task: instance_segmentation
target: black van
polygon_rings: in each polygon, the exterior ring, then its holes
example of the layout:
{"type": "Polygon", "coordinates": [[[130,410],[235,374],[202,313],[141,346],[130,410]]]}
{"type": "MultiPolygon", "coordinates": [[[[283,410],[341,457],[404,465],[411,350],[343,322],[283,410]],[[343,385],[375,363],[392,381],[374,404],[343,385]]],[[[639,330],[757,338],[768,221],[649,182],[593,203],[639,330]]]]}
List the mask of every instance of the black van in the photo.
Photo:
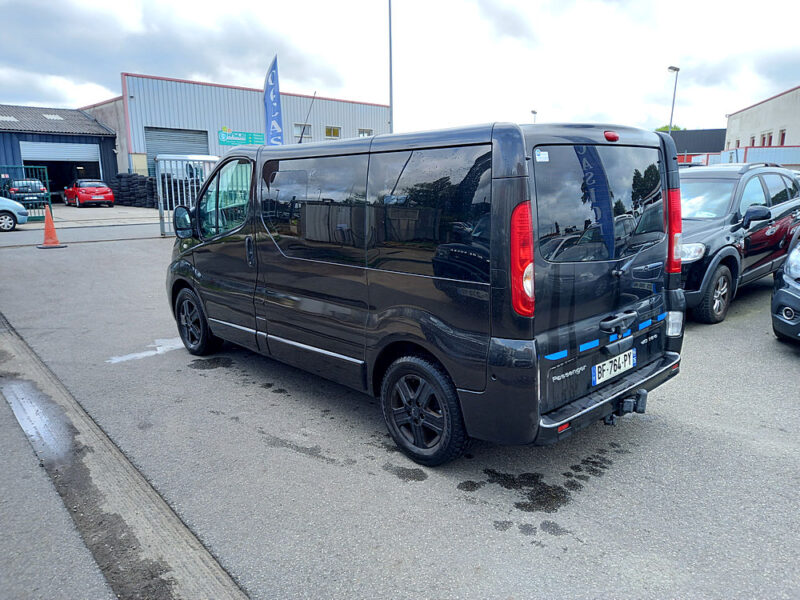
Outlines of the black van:
{"type": "Polygon", "coordinates": [[[669,136],[631,128],[590,125],[496,125],[288,146],[233,149],[218,165],[201,190],[193,211],[180,206],[173,215],[177,239],[167,279],[167,292],[184,344],[193,355],[213,352],[224,339],[380,398],[389,432],[403,452],[422,465],[437,465],[460,456],[471,438],[506,444],[549,444],[597,421],[645,409],[647,392],[679,372],[685,304],[680,284],[680,200],[676,150],[669,136]]]}

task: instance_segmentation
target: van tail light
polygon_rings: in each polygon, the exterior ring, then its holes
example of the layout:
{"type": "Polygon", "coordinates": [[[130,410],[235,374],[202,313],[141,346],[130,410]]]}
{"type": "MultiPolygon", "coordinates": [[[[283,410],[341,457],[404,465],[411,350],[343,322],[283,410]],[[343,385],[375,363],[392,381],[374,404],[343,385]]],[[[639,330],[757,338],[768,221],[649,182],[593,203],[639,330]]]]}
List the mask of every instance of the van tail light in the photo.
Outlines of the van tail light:
{"type": "Polygon", "coordinates": [[[532,317],[534,313],[534,267],[532,218],[530,202],[523,202],[516,206],[511,214],[510,257],[511,293],[513,307],[516,313],[525,317],[532,317]]]}
{"type": "Polygon", "coordinates": [[[667,273],[681,273],[681,237],[682,229],[680,188],[675,189],[669,189],[667,194],[668,204],[668,231],[669,243],[667,269],[667,273]]]}

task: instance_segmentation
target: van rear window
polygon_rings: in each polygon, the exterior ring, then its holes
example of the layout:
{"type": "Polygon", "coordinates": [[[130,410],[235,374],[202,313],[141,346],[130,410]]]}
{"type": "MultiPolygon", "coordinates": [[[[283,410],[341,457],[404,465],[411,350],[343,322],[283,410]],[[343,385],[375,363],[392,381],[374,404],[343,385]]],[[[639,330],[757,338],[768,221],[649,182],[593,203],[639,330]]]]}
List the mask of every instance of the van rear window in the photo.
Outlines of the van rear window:
{"type": "Polygon", "coordinates": [[[538,220],[537,249],[541,257],[553,262],[575,262],[612,260],[626,256],[663,239],[665,230],[664,206],[662,194],[662,168],[659,151],[655,148],[583,145],[538,146],[534,153],[534,180],[538,220]]]}

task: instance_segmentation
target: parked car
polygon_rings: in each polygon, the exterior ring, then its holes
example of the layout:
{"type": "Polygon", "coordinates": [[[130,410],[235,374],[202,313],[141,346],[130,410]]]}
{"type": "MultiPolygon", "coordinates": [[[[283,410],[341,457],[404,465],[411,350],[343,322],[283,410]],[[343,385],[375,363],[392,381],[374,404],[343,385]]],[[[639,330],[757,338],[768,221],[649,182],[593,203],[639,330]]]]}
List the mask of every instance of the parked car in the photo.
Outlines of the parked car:
{"type": "Polygon", "coordinates": [[[773,331],[779,339],[800,342],[800,244],[795,244],[783,266],[776,273],[771,305],[773,331]]]}
{"type": "Polygon", "coordinates": [[[189,353],[201,356],[215,351],[224,339],[379,398],[388,430],[399,448],[417,463],[433,466],[459,457],[471,438],[506,444],[550,444],[601,420],[611,424],[621,415],[645,411],[648,392],[679,372],[685,305],[680,284],[680,197],[675,144],[669,136],[637,129],[594,126],[498,124],[460,129],[288,146],[234,147],[206,179],[193,211],[178,205],[172,218],[177,238],[165,286],[180,335],[189,353]],[[583,232],[595,228],[605,258],[570,261],[533,250],[563,232],[583,232]]]}
{"type": "Polygon", "coordinates": [[[718,323],[724,319],[737,290],[742,286],[778,270],[785,260],[787,251],[800,232],[800,184],[791,171],[772,165],[754,164],[729,164],[695,168],[681,172],[681,191],[683,218],[682,263],[682,279],[687,304],[696,320],[707,323],[718,323]]]}
{"type": "Polygon", "coordinates": [[[12,231],[16,228],[17,224],[23,224],[27,223],[28,217],[28,212],[22,204],[16,201],[6,198],[0,197],[0,232],[7,232],[12,231]]]}
{"type": "Polygon", "coordinates": [[[115,199],[111,189],[104,182],[94,179],[77,179],[69,186],[64,188],[64,202],[68,205],[73,205],[79,208],[84,206],[97,205],[103,205],[113,208],[115,199]]]}
{"type": "Polygon", "coordinates": [[[40,203],[48,201],[48,196],[47,189],[39,179],[31,178],[23,179],[3,179],[0,183],[0,196],[23,203],[40,203]]]}

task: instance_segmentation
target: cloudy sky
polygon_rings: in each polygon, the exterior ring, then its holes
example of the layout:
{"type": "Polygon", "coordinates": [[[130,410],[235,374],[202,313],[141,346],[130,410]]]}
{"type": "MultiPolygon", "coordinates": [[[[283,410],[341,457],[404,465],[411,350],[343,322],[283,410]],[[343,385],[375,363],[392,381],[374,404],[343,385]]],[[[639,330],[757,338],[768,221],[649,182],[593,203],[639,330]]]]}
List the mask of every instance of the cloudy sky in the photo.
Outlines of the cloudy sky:
{"type": "MultiPolygon", "coordinates": [[[[502,120],[530,123],[535,109],[538,122],[576,121],[607,122],[652,128],[668,123],[674,78],[667,66],[680,66],[674,122],[686,128],[724,128],[727,114],[800,84],[800,4],[799,0],[748,2],[609,0],[393,0],[395,131],[406,131],[502,120]]],[[[77,107],[119,95],[121,71],[256,87],[262,87],[265,69],[275,52],[279,56],[281,90],[388,104],[388,10],[386,1],[238,0],[234,2],[119,0],[0,0],[0,103],[77,107]]]]}

